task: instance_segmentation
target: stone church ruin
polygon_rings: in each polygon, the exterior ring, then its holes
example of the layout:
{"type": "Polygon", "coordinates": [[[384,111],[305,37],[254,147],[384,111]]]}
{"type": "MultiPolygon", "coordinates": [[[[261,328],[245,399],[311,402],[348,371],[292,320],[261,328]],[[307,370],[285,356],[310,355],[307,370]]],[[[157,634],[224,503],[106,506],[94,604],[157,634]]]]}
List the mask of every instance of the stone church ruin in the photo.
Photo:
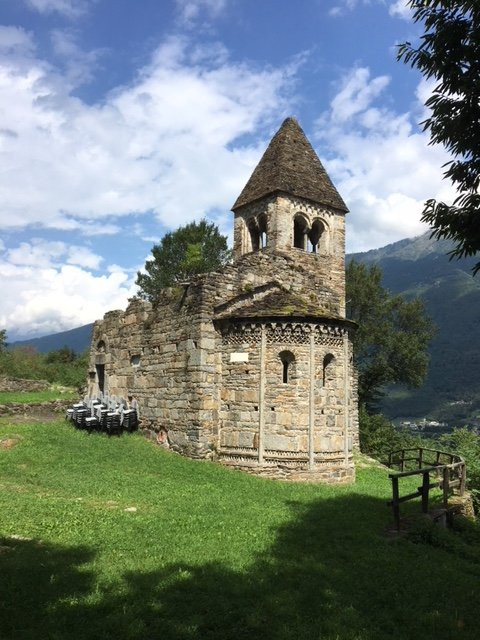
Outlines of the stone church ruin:
{"type": "Polygon", "coordinates": [[[296,120],[288,117],[279,129],[234,205],[234,261],[221,272],[203,274],[188,283],[162,291],[158,306],[136,299],[123,311],[111,311],[95,323],[91,348],[88,395],[93,399],[100,396],[133,397],[137,404],[142,429],[148,430],[175,450],[192,457],[217,460],[223,464],[259,474],[298,480],[345,482],[354,480],[352,449],[358,442],[356,377],[352,357],[352,333],[356,326],[345,318],[345,218],[347,208],[296,120]]]}

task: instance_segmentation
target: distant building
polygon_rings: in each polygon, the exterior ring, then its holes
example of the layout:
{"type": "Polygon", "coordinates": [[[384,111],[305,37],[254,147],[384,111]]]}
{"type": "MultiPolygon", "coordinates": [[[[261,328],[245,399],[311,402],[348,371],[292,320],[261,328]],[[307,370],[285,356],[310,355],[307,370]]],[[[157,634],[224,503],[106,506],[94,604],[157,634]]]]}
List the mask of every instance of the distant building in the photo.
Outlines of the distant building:
{"type": "Polygon", "coordinates": [[[345,221],[346,207],[296,120],[289,117],[281,126],[234,205],[234,261],[221,272],[205,274],[181,286],[164,290],[157,308],[137,299],[124,311],[112,311],[95,323],[90,358],[89,395],[132,396],[137,400],[142,427],[155,433],[173,449],[193,457],[215,459],[226,465],[261,474],[292,479],[346,482],[355,479],[351,448],[358,442],[357,392],[351,341],[354,324],[345,319],[345,221]]]}

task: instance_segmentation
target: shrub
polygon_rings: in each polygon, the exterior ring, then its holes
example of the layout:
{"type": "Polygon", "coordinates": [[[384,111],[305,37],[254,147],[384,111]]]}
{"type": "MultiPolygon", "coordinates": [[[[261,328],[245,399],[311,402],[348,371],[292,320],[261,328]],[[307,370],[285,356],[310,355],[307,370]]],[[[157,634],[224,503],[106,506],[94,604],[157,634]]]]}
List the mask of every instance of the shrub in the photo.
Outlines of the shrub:
{"type": "Polygon", "coordinates": [[[420,445],[420,439],[414,436],[398,431],[388,419],[381,414],[369,414],[364,407],[360,407],[359,416],[359,425],[360,447],[362,452],[375,458],[383,462],[388,458],[388,453],[402,448],[414,447],[420,445]]]}

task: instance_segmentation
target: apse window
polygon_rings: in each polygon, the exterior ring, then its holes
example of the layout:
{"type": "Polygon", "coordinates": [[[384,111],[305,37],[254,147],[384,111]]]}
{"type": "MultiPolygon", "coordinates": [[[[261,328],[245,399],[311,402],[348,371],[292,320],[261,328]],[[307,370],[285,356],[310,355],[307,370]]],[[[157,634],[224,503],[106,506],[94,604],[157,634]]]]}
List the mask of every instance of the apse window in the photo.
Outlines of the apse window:
{"type": "Polygon", "coordinates": [[[279,355],[280,360],[282,365],[282,383],[286,384],[291,381],[295,359],[295,357],[293,353],[289,351],[282,351],[279,355]]]}

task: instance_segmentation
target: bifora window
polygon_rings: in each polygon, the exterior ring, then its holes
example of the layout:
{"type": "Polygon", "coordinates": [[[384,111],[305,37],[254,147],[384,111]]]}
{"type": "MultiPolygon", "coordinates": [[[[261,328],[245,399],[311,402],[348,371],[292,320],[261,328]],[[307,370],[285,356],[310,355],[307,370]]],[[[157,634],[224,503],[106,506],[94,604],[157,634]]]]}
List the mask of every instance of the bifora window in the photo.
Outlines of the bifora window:
{"type": "Polygon", "coordinates": [[[308,226],[307,220],[300,214],[296,214],[294,218],[293,239],[293,246],[302,250],[306,250],[308,226]]]}
{"type": "Polygon", "coordinates": [[[316,218],[313,222],[311,226],[305,217],[301,213],[297,213],[294,218],[293,225],[293,247],[312,253],[328,253],[328,237],[327,226],[320,218],[316,218]]]}
{"type": "Polygon", "coordinates": [[[309,243],[309,248],[310,252],[315,253],[319,252],[321,247],[321,239],[325,232],[325,227],[319,219],[315,219],[310,230],[308,235],[309,243]]]}
{"type": "Polygon", "coordinates": [[[252,218],[248,223],[248,230],[249,232],[252,251],[257,251],[266,247],[268,242],[268,223],[266,214],[262,214],[257,218],[252,218]]]}

